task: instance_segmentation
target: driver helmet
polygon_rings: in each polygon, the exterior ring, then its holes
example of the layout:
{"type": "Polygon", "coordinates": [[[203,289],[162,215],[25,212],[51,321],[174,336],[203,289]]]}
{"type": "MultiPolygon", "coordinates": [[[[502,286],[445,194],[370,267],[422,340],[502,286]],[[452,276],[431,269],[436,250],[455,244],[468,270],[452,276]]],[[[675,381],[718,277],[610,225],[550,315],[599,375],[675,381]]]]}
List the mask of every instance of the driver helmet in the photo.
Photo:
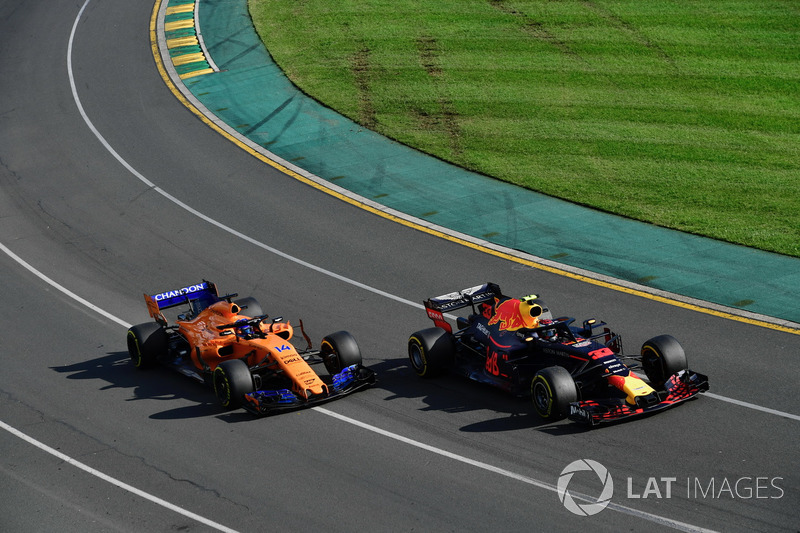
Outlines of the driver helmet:
{"type": "Polygon", "coordinates": [[[237,327],[239,335],[247,339],[252,338],[255,334],[253,327],[244,319],[237,321],[237,327]]]}
{"type": "MultiPolygon", "coordinates": [[[[555,327],[550,327],[540,331],[539,334],[541,338],[552,342],[553,341],[557,340],[557,332],[555,327]]],[[[554,321],[549,319],[543,319],[540,321],[540,325],[545,326],[554,325],[554,321]]]]}

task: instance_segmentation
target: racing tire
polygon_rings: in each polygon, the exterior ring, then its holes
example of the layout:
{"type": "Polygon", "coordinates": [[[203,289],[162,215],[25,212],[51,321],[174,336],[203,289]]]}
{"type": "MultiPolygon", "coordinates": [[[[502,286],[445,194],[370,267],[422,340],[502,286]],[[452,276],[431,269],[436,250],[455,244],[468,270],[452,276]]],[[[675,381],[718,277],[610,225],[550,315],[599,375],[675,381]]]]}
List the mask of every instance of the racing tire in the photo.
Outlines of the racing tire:
{"type": "Polygon", "coordinates": [[[349,366],[362,364],[362,356],[358,345],[354,337],[348,331],[339,331],[326,336],[322,339],[320,351],[326,369],[330,375],[334,375],[340,372],[349,366]]]}
{"type": "Polygon", "coordinates": [[[425,378],[435,377],[442,374],[453,364],[455,355],[455,343],[452,334],[439,327],[434,327],[419,331],[411,335],[408,342],[408,353],[411,367],[418,376],[425,378]]]}
{"type": "Polygon", "coordinates": [[[667,379],[676,373],[687,368],[687,359],[683,348],[677,340],[670,335],[660,335],[645,342],[641,349],[641,357],[642,367],[653,388],[662,388],[667,379]]]}
{"type": "Polygon", "coordinates": [[[215,393],[220,403],[224,408],[231,409],[236,409],[243,405],[245,394],[251,393],[255,390],[252,376],[246,363],[242,360],[234,359],[221,362],[214,370],[212,376],[213,384],[215,393]]]}
{"type": "Polygon", "coordinates": [[[237,299],[232,302],[240,307],[241,313],[252,318],[258,317],[264,315],[262,308],[258,301],[252,297],[246,297],[244,298],[237,299]]]}
{"type": "Polygon", "coordinates": [[[166,354],[168,346],[168,337],[166,331],[161,325],[155,322],[141,324],[132,326],[127,333],[127,344],[128,350],[131,360],[136,368],[141,370],[149,368],[155,365],[159,356],[166,354]]]}
{"type": "Polygon", "coordinates": [[[569,414],[570,403],[578,401],[578,392],[574,379],[564,367],[554,366],[541,369],[534,377],[531,384],[531,397],[534,408],[539,416],[544,419],[553,421],[562,419],[569,414]]]}

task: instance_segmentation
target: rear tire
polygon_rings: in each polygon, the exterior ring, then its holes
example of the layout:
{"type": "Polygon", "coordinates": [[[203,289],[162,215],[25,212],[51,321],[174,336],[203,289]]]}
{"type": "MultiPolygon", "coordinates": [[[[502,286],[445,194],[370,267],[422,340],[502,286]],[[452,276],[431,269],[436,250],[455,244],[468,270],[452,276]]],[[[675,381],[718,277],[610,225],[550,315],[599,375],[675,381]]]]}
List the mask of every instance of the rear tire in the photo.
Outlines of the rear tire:
{"type": "Polygon", "coordinates": [[[578,401],[578,394],[576,385],[570,373],[563,367],[554,366],[543,369],[536,374],[532,380],[531,389],[532,402],[538,415],[546,420],[558,420],[568,416],[570,403],[578,401]]]}
{"type": "Polygon", "coordinates": [[[240,298],[232,302],[239,306],[241,310],[239,313],[252,318],[260,316],[264,314],[261,306],[255,298],[251,297],[240,298]]]}
{"type": "Polygon", "coordinates": [[[675,338],[669,335],[660,335],[649,340],[644,343],[641,350],[642,362],[642,368],[654,388],[661,388],[669,377],[678,372],[687,368],[687,359],[683,348],[675,338]]]}
{"type": "Polygon", "coordinates": [[[358,345],[354,337],[348,331],[339,331],[326,336],[322,341],[320,351],[326,369],[330,375],[334,375],[340,372],[345,368],[354,365],[362,365],[362,356],[358,345]]]}
{"type": "Polygon", "coordinates": [[[455,346],[452,334],[441,328],[435,327],[419,331],[411,335],[408,342],[408,351],[411,367],[418,376],[426,378],[438,376],[445,372],[453,363],[455,354],[455,346]]]}
{"type": "Polygon", "coordinates": [[[254,385],[252,376],[248,367],[242,360],[235,359],[221,362],[214,370],[212,377],[215,393],[221,405],[228,409],[240,408],[243,404],[245,394],[254,392],[254,385]]]}
{"type": "Polygon", "coordinates": [[[146,369],[152,367],[157,361],[158,357],[167,353],[168,338],[165,329],[157,323],[153,322],[141,324],[132,326],[127,333],[127,345],[130,358],[137,369],[146,369]]]}

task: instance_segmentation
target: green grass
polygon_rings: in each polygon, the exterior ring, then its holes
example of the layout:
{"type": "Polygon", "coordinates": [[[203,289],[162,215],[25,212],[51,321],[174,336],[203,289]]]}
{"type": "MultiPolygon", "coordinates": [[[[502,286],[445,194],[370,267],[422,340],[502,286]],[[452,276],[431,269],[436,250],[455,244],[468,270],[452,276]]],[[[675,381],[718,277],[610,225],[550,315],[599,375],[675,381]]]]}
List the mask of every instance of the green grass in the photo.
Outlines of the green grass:
{"type": "Polygon", "coordinates": [[[800,3],[793,0],[539,0],[248,0],[256,29],[277,63],[300,89],[324,104],[382,134],[469,169],[574,202],[656,224],[800,258],[800,3]]]}

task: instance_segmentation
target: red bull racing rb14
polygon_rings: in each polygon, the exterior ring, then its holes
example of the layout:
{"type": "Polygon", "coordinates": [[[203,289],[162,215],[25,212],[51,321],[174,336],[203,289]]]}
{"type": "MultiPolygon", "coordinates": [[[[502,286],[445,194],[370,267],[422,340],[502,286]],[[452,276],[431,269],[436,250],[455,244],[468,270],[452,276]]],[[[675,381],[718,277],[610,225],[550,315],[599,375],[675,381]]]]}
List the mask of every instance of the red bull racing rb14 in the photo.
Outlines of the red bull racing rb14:
{"type": "Polygon", "coordinates": [[[423,302],[428,315],[434,322],[434,327],[418,331],[409,337],[408,350],[411,367],[421,377],[433,377],[450,370],[474,380],[500,388],[520,397],[529,396],[538,415],[549,421],[565,418],[592,425],[659,411],[695,397],[709,388],[707,376],[689,370],[685,353],[679,342],[671,335],[659,335],[646,341],[637,355],[624,355],[620,336],[610,330],[605,323],[591,318],[578,327],[572,317],[554,317],[545,303],[536,295],[514,298],[503,295],[499,286],[493,283],[486,284],[428,299],[423,302]],[[468,316],[444,316],[453,311],[469,308],[468,316]],[[455,330],[448,319],[455,319],[455,330]]]}

